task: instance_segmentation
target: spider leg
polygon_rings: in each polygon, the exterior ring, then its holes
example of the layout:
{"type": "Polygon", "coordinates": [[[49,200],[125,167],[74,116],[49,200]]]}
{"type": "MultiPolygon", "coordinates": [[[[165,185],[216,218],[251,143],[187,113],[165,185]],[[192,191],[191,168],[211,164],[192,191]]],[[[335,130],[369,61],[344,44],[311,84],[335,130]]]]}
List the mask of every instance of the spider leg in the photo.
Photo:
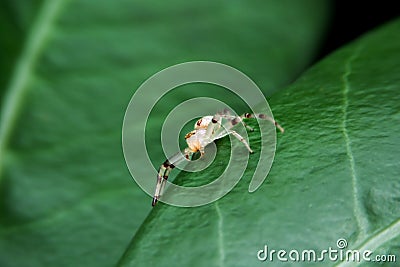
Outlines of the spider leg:
{"type": "Polygon", "coordinates": [[[157,179],[156,187],[154,195],[152,202],[152,206],[155,206],[157,202],[161,196],[170,172],[176,165],[186,159],[189,159],[193,153],[189,148],[186,148],[183,152],[185,156],[186,157],[182,157],[181,152],[179,152],[171,157],[171,158],[166,160],[160,167],[158,172],[157,179]]]}
{"type": "Polygon", "coordinates": [[[267,120],[271,122],[279,129],[281,133],[284,133],[284,131],[283,127],[280,126],[278,122],[277,122],[271,117],[265,114],[257,113],[253,114],[249,113],[246,113],[241,116],[242,120],[244,118],[257,118],[263,120],[267,120]]]}
{"type": "Polygon", "coordinates": [[[253,153],[253,151],[250,147],[247,141],[239,134],[236,131],[232,130],[225,130],[225,131],[220,133],[213,138],[215,139],[219,139],[224,137],[230,134],[231,134],[235,137],[241,142],[243,143],[250,153],[253,153]]]}
{"type": "Polygon", "coordinates": [[[167,180],[170,172],[175,166],[168,161],[170,160],[167,160],[160,166],[157,177],[157,182],[155,191],[154,196],[152,202],[152,206],[155,206],[157,202],[161,195],[161,191],[162,191],[167,180]]]}
{"type": "Polygon", "coordinates": [[[205,136],[203,137],[208,138],[209,138],[213,135],[215,130],[216,130],[217,126],[220,126],[221,114],[218,113],[213,116],[211,123],[208,124],[205,136]]]}
{"type": "Polygon", "coordinates": [[[239,134],[235,131],[231,130],[227,133],[231,134],[236,137],[239,141],[243,143],[250,153],[253,153],[253,151],[250,147],[246,140],[239,134]]]}
{"type": "Polygon", "coordinates": [[[280,132],[284,133],[284,129],[271,117],[265,114],[259,113],[252,114],[250,113],[246,113],[240,116],[237,116],[231,115],[228,109],[226,109],[220,113],[220,117],[225,119],[231,122],[232,126],[228,128],[230,128],[240,122],[241,123],[250,131],[254,131],[254,129],[246,124],[243,120],[243,119],[248,118],[257,118],[263,120],[267,120],[273,123],[280,131],[280,132]]]}
{"type": "Polygon", "coordinates": [[[249,131],[253,131],[255,130],[244,122],[242,117],[232,115],[228,114],[224,114],[220,117],[223,118],[229,121],[231,125],[230,125],[229,129],[230,128],[235,125],[239,122],[243,124],[249,131]]]}

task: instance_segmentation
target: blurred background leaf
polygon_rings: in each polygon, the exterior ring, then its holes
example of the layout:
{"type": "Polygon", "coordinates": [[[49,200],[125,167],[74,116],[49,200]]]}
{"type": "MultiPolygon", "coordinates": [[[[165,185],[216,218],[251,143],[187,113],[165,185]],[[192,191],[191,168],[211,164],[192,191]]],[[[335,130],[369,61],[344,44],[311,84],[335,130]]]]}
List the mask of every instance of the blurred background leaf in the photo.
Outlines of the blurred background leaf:
{"type": "MultiPolygon", "coordinates": [[[[121,149],[121,130],[125,107],[137,87],[152,74],[168,66],[190,60],[214,60],[237,67],[248,75],[268,94],[288,83],[309,64],[315,55],[329,15],[329,2],[317,0],[289,1],[206,1],[190,3],[186,1],[151,2],[147,1],[63,1],[59,0],[31,1],[2,1],[2,39],[1,64],[2,72],[1,89],[3,97],[0,126],[0,266],[113,266],[121,256],[132,237],[150,210],[150,197],[146,196],[132,180],[125,165],[121,149]]],[[[166,111],[173,106],[175,102],[165,101],[161,104],[166,111]]],[[[154,162],[163,161],[162,153],[154,155],[154,162]]],[[[157,123],[162,124],[162,116],[155,114],[157,123]]],[[[156,142],[150,150],[161,145],[156,142]]]]}
{"type": "MultiPolygon", "coordinates": [[[[1,57],[0,60],[0,101],[1,101],[8,83],[9,79],[14,68],[13,67],[18,56],[22,48],[32,22],[33,21],[42,1],[40,0],[21,0],[13,1],[5,0],[0,2],[0,52],[1,57]]],[[[0,102],[1,107],[2,102],[0,102]]]]}
{"type": "MultiPolygon", "coordinates": [[[[247,189],[258,160],[258,153],[252,154],[245,175],[235,188],[223,198],[213,203],[197,208],[180,208],[160,203],[150,214],[137,233],[121,261],[119,266],[171,266],[177,263],[182,266],[254,266],[259,264],[256,253],[267,245],[270,250],[312,249],[321,251],[330,247],[337,250],[336,241],[340,238],[346,238],[350,249],[368,249],[376,253],[396,255],[399,259],[400,225],[400,153],[399,149],[400,101],[399,95],[400,85],[400,20],[396,20],[332,54],[314,67],[288,88],[273,95],[270,101],[275,117],[284,121],[285,133],[278,136],[278,146],[274,163],[266,182],[255,192],[250,194],[247,189]]],[[[195,186],[216,178],[223,172],[230,157],[230,146],[228,137],[218,141],[218,155],[212,166],[200,172],[194,173],[181,172],[175,180],[177,184],[195,186]]],[[[250,133],[250,143],[253,148],[259,148],[259,132],[250,133]]],[[[288,266],[292,262],[280,262],[276,259],[265,262],[270,266],[288,266]]],[[[324,266],[331,266],[340,262],[330,262],[326,256],[324,266]]],[[[307,266],[308,262],[295,262],[300,266],[307,266]]],[[[376,262],[370,262],[367,266],[376,266],[376,262]]],[[[383,266],[398,266],[389,262],[383,266]]]]}

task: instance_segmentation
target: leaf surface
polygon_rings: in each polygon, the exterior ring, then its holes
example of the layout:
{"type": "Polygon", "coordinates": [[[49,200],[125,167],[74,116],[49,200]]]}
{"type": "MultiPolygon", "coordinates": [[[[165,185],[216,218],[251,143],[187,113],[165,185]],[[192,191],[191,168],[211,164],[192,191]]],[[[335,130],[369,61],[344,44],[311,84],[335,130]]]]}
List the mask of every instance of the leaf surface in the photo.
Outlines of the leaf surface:
{"type": "MultiPolygon", "coordinates": [[[[197,208],[181,208],[161,204],[152,211],[137,233],[120,262],[120,266],[169,266],[177,264],[181,266],[257,266],[261,264],[272,266],[308,265],[307,262],[280,262],[277,258],[260,264],[256,253],[267,245],[270,250],[314,250],[318,252],[328,248],[338,249],[336,243],[339,238],[346,238],[349,249],[371,250],[376,254],[395,254],[399,259],[400,225],[400,152],[398,148],[400,119],[400,75],[400,20],[396,20],[341,49],[320,62],[288,88],[274,95],[269,101],[275,116],[285,129],[285,133],[279,136],[275,161],[266,181],[256,192],[249,194],[247,188],[257,161],[257,152],[251,155],[245,175],[231,192],[216,202],[197,208]]],[[[176,180],[177,184],[194,186],[217,178],[226,166],[230,153],[229,138],[217,141],[218,153],[214,164],[207,169],[197,173],[181,172],[176,180]]],[[[259,132],[249,133],[252,148],[259,149],[259,132]]],[[[324,266],[346,266],[346,262],[332,262],[325,256],[324,266]]],[[[363,265],[374,266],[374,261],[363,265]]],[[[388,267],[397,263],[386,263],[388,267]]]]}

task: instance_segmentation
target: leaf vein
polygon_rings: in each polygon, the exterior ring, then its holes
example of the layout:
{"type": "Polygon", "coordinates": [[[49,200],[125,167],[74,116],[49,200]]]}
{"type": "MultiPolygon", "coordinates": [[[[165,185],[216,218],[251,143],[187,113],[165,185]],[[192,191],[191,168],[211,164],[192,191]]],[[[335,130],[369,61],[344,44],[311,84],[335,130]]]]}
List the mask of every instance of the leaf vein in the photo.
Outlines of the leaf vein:
{"type": "Polygon", "coordinates": [[[352,72],[352,64],[359,55],[361,48],[360,46],[350,57],[347,61],[345,65],[345,71],[342,77],[343,85],[343,102],[342,109],[343,117],[341,126],[346,148],[346,153],[349,160],[350,167],[352,180],[353,198],[354,206],[353,210],[355,218],[356,219],[359,231],[357,240],[363,240],[367,232],[369,224],[366,218],[365,210],[362,207],[360,197],[360,193],[358,189],[358,179],[355,164],[354,156],[352,151],[351,140],[350,140],[347,128],[348,112],[349,103],[348,96],[351,86],[350,87],[349,77],[352,72]]]}
{"type": "Polygon", "coordinates": [[[215,207],[217,212],[218,218],[218,239],[219,257],[219,266],[223,267],[224,265],[225,256],[224,243],[223,224],[223,217],[221,211],[219,207],[218,202],[215,202],[215,207]]]}
{"type": "Polygon", "coordinates": [[[23,99],[27,92],[28,85],[30,80],[38,57],[43,48],[58,12],[59,12],[62,0],[47,0],[44,3],[40,11],[37,15],[37,20],[30,32],[23,50],[18,61],[5,96],[4,99],[4,105],[1,113],[0,122],[0,179],[4,162],[3,158],[6,150],[9,139],[23,103],[23,99]]]}

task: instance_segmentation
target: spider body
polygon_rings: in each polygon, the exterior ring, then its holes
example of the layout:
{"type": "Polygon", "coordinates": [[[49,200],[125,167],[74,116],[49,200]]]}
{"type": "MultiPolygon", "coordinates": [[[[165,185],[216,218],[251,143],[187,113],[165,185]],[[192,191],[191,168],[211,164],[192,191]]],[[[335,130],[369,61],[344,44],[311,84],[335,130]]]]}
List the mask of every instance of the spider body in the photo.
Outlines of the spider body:
{"type": "Polygon", "coordinates": [[[205,137],[206,135],[206,130],[202,129],[200,130],[198,130],[192,131],[185,136],[188,147],[191,151],[189,152],[194,153],[195,153],[199,151],[203,154],[202,150],[203,151],[205,146],[211,142],[208,141],[210,140],[205,137]]]}
{"type": "Polygon", "coordinates": [[[160,167],[157,177],[157,182],[155,192],[152,203],[154,207],[160,197],[170,172],[175,166],[185,158],[189,160],[194,153],[199,152],[203,157],[206,146],[216,140],[231,134],[244,144],[250,153],[254,153],[253,152],[246,140],[235,131],[230,128],[240,122],[251,131],[253,131],[252,127],[247,126],[243,121],[244,118],[256,118],[270,121],[283,133],[284,129],[272,118],[264,114],[254,114],[246,113],[241,116],[235,116],[230,114],[228,110],[224,110],[223,112],[215,114],[214,116],[204,116],[195,123],[194,130],[185,135],[185,137],[188,147],[183,150],[184,158],[181,155],[181,151],[165,161],[160,167]],[[227,121],[222,126],[222,119],[227,121]]]}
{"type": "Polygon", "coordinates": [[[194,126],[194,130],[185,135],[185,139],[191,152],[185,153],[186,156],[189,153],[195,153],[199,151],[203,156],[204,150],[207,145],[214,141],[211,137],[215,131],[219,129],[221,125],[221,117],[217,122],[213,122],[213,116],[205,116],[200,119],[196,122],[194,126]],[[216,124],[211,133],[207,133],[207,129],[210,124],[214,123],[216,124]]]}
{"type": "Polygon", "coordinates": [[[212,122],[213,118],[213,116],[204,116],[195,123],[194,128],[195,130],[202,129],[207,129],[208,125],[212,122]]]}

